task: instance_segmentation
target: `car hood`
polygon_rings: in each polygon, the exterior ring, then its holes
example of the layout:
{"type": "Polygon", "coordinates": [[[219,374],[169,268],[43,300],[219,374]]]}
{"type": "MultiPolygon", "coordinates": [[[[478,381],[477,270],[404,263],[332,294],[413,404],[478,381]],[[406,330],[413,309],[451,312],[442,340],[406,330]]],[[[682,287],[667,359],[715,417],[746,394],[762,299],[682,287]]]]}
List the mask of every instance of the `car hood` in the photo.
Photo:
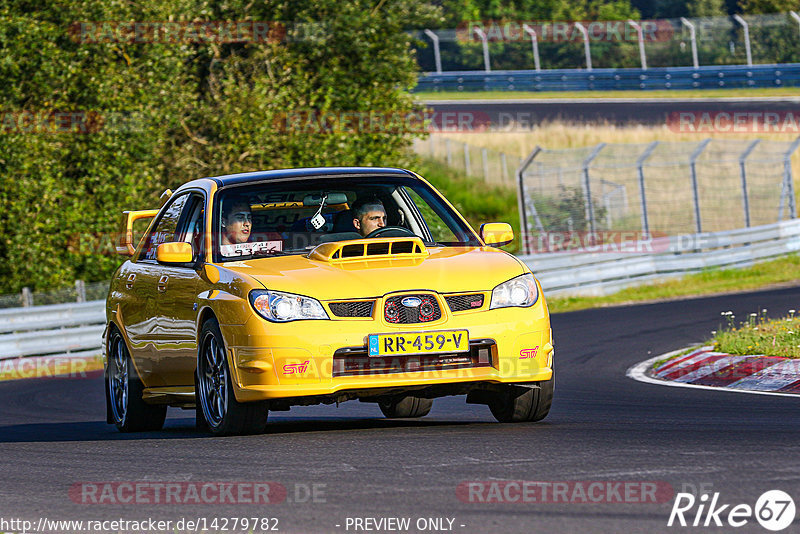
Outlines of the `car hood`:
{"type": "Polygon", "coordinates": [[[431,290],[443,293],[469,291],[489,291],[498,284],[527,272],[516,258],[502,251],[488,247],[438,247],[428,249],[430,254],[423,258],[399,259],[368,259],[336,263],[311,259],[304,255],[292,255],[224,263],[219,266],[256,279],[268,289],[301,294],[323,300],[329,300],[380,296],[392,292],[406,290],[431,290]]]}

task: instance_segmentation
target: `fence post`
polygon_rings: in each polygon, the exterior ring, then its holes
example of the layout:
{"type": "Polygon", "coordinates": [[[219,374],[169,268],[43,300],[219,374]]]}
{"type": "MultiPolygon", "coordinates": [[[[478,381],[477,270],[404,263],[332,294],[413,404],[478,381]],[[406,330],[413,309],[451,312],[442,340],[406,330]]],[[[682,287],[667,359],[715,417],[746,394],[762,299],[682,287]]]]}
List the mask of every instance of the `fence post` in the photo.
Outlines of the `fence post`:
{"type": "Polygon", "coordinates": [[[798,137],[790,146],[784,155],[784,176],[783,180],[779,211],[779,220],[783,220],[784,198],[784,194],[788,199],[790,218],[795,218],[797,217],[794,193],[793,180],[791,166],[791,157],[800,145],[800,137],[798,137]]]}
{"type": "Polygon", "coordinates": [[[82,280],[76,280],[75,283],[77,297],[76,301],[79,303],[86,302],[86,295],[85,282],[82,280]]]}
{"type": "Polygon", "coordinates": [[[585,204],[585,215],[589,224],[590,238],[590,242],[593,240],[596,229],[595,217],[591,193],[589,171],[589,166],[602,149],[606,146],[606,143],[600,143],[595,147],[587,158],[583,161],[583,184],[585,204]]]}
{"type": "Polygon", "coordinates": [[[739,158],[743,205],[745,221],[745,227],[750,227],[751,225],[750,217],[749,198],[747,187],[746,170],[746,159],[756,147],[761,140],[753,140],[739,158]]]}
{"type": "Polygon", "coordinates": [[[647,241],[650,237],[649,226],[645,187],[645,179],[643,171],[643,166],[645,161],[652,153],[658,145],[659,141],[652,141],[646,148],[637,160],[637,170],[640,194],[640,198],[642,214],[642,230],[643,234],[642,239],[647,241]]]}
{"type": "Polygon", "coordinates": [[[689,28],[690,32],[691,49],[692,51],[693,65],[695,69],[699,68],[699,64],[697,48],[696,37],[696,33],[694,24],[687,19],[683,17],[680,18],[682,24],[689,28]]]}
{"type": "Polygon", "coordinates": [[[434,52],[435,66],[437,74],[441,74],[442,72],[441,60],[440,51],[439,40],[438,36],[432,31],[428,29],[424,29],[424,33],[432,40],[434,48],[434,52]]]}
{"type": "Polygon", "coordinates": [[[523,30],[528,33],[531,37],[532,43],[532,49],[534,57],[534,65],[536,71],[540,71],[540,58],[539,54],[538,45],[537,35],[536,31],[526,24],[523,24],[523,30]]]}
{"type": "Polygon", "coordinates": [[[592,71],[592,65],[590,47],[588,32],[586,28],[579,22],[575,22],[574,26],[582,33],[584,42],[584,49],[586,61],[586,65],[587,71],[592,71]]]}
{"type": "Polygon", "coordinates": [[[503,152],[500,153],[501,162],[502,182],[502,184],[506,182],[508,173],[507,160],[506,154],[503,152]]]}
{"type": "Polygon", "coordinates": [[[481,153],[483,170],[484,178],[484,182],[489,183],[489,175],[488,156],[487,149],[482,147],[481,153]]]}
{"type": "MultiPolygon", "coordinates": [[[[516,171],[518,190],[518,205],[520,217],[520,231],[523,245],[522,250],[527,254],[531,252],[530,242],[531,234],[526,212],[526,201],[524,183],[524,173],[538,154],[542,151],[541,147],[537,145],[531,153],[523,161],[520,157],[520,165],[516,171]]],[[[531,201],[530,206],[537,228],[540,234],[544,234],[544,229],[533,201],[531,201]]]]}
{"type": "Polygon", "coordinates": [[[699,204],[699,195],[696,170],[696,161],[702,152],[711,141],[711,138],[703,140],[690,156],[690,169],[693,194],[693,199],[696,223],[696,233],[701,233],[702,229],[701,216],[699,204]]]}
{"type": "Polygon", "coordinates": [[[463,144],[464,158],[465,168],[465,172],[467,176],[470,176],[471,172],[470,158],[469,149],[469,145],[465,143],[463,144]]]}
{"type": "Polygon", "coordinates": [[[448,166],[451,167],[453,166],[453,160],[452,153],[451,140],[449,139],[445,139],[446,159],[448,166]]]}
{"type": "Polygon", "coordinates": [[[747,22],[738,14],[734,14],[733,18],[742,26],[744,33],[745,46],[747,63],[748,66],[752,66],[751,46],[749,32],[749,26],[747,22]]]}
{"type": "Polygon", "coordinates": [[[27,287],[23,287],[21,292],[22,306],[25,307],[33,307],[33,301],[31,289],[27,287]]]}
{"type": "Polygon", "coordinates": [[[485,33],[478,27],[474,27],[474,32],[478,35],[482,42],[483,53],[484,63],[484,67],[486,72],[491,72],[490,59],[488,45],[488,39],[485,33]]]}
{"type": "Polygon", "coordinates": [[[645,49],[642,29],[640,25],[634,21],[628,18],[627,22],[637,33],[638,43],[639,47],[640,61],[642,70],[647,70],[647,65],[645,49]]]}
{"type": "Polygon", "coordinates": [[[790,16],[799,24],[800,24],[800,15],[799,15],[794,11],[789,11],[790,16]]]}

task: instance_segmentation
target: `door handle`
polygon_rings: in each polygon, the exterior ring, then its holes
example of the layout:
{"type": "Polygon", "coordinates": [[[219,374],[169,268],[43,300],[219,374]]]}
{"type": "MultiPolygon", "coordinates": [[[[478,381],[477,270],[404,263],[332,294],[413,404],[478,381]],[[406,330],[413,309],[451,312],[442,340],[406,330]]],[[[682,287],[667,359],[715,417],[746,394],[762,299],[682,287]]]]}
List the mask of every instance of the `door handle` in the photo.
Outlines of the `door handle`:
{"type": "Polygon", "coordinates": [[[133,286],[136,278],[136,275],[137,274],[133,273],[128,276],[126,283],[126,288],[130,290],[133,286]]]}
{"type": "Polygon", "coordinates": [[[167,288],[167,284],[169,277],[166,275],[164,275],[159,278],[158,285],[158,291],[161,292],[165,292],[167,288]]]}

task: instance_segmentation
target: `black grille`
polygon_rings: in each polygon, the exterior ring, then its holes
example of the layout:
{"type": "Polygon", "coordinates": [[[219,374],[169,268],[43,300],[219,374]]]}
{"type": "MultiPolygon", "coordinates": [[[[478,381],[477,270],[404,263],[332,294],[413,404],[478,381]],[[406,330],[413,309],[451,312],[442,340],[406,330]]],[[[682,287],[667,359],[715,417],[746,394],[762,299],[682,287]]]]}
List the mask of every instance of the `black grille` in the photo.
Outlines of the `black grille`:
{"type": "Polygon", "coordinates": [[[432,295],[416,294],[414,295],[404,295],[391,297],[386,300],[384,306],[384,317],[388,323],[401,324],[422,323],[434,321],[440,319],[442,315],[437,299],[432,295]],[[402,301],[409,298],[415,298],[420,300],[420,306],[405,306],[402,301]]]}
{"type": "Polygon", "coordinates": [[[365,347],[354,347],[338,349],[334,352],[333,371],[333,376],[375,375],[406,372],[411,372],[493,366],[492,355],[495,345],[494,340],[488,339],[470,340],[470,348],[469,352],[429,355],[369,357],[365,347]]]}
{"type": "Polygon", "coordinates": [[[374,301],[368,301],[337,302],[329,303],[329,307],[334,315],[338,317],[371,317],[374,301]]]}
{"type": "Polygon", "coordinates": [[[469,294],[465,295],[446,296],[445,299],[449,307],[452,312],[458,312],[467,310],[480,308],[483,304],[484,300],[484,294],[469,294]]]}

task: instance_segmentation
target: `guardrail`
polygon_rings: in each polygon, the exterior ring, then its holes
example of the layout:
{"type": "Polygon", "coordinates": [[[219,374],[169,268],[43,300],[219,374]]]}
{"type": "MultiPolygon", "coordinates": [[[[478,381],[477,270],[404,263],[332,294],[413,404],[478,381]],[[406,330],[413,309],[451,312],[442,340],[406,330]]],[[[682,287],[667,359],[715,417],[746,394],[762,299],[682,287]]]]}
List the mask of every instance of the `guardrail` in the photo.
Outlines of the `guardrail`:
{"type": "Polygon", "coordinates": [[[722,232],[663,237],[645,241],[624,243],[624,249],[653,251],[646,253],[615,252],[620,244],[596,245],[597,252],[590,250],[578,252],[552,252],[519,256],[536,275],[548,296],[585,295],[606,295],[627,287],[677,277],[711,268],[744,267],[757,262],[800,251],[800,219],[795,219],[773,224],[722,232]],[[603,247],[610,250],[603,253],[603,247]]]}
{"type": "MultiPolygon", "coordinates": [[[[625,249],[649,251],[645,253],[614,252],[618,244],[596,245],[599,250],[611,248],[609,252],[600,251],[539,253],[519,257],[537,276],[548,296],[585,295],[603,295],[631,286],[682,275],[714,267],[737,267],[750,265],[756,262],[800,251],[800,218],[775,224],[723,232],[664,237],[625,244],[625,249]]],[[[55,357],[70,357],[99,353],[105,320],[105,301],[97,300],[92,302],[39,306],[0,310],[0,360],[38,355],[51,355],[55,357]]]]}
{"type": "Polygon", "coordinates": [[[742,88],[796,86],[800,85],[800,63],[760,65],[743,65],[687,67],[597,69],[564,69],[541,71],[527,70],[483,71],[462,71],[421,74],[414,91],[488,91],[492,90],[545,91],[683,89],[742,88]]]}
{"type": "Polygon", "coordinates": [[[38,355],[75,356],[74,351],[91,351],[95,354],[100,351],[102,333],[105,326],[105,301],[98,300],[89,302],[61,304],[4,309],[0,310],[0,360],[38,355]]]}

